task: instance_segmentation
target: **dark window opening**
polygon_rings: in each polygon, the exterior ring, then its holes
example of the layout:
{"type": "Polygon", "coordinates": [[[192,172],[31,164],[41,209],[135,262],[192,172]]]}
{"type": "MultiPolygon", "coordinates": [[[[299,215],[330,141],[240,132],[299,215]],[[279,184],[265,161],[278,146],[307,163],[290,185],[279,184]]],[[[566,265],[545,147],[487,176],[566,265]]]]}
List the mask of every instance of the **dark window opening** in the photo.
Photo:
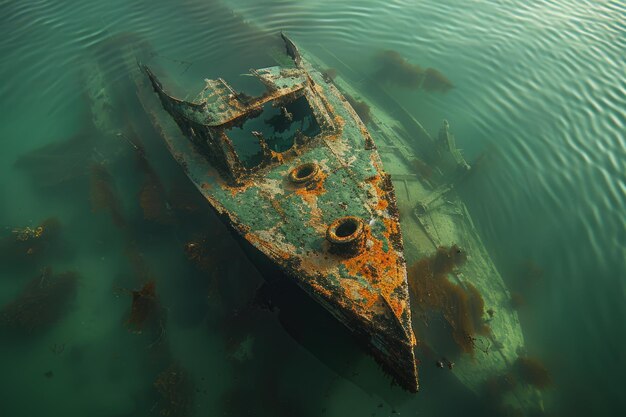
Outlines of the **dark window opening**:
{"type": "Polygon", "coordinates": [[[243,165],[247,168],[251,168],[261,163],[262,159],[262,154],[261,147],[257,138],[251,133],[254,131],[258,131],[263,124],[262,118],[257,115],[256,117],[248,119],[239,127],[234,127],[226,131],[226,134],[231,141],[237,154],[243,165]]]}
{"type": "Polygon", "coordinates": [[[267,126],[262,132],[270,149],[279,152],[283,152],[289,149],[293,145],[295,135],[298,130],[308,137],[313,137],[322,132],[305,97],[301,97],[287,104],[283,107],[272,107],[270,113],[264,112],[265,122],[267,126]]]}
{"type": "Polygon", "coordinates": [[[303,96],[283,106],[275,107],[270,103],[266,103],[260,116],[248,119],[239,127],[234,127],[225,132],[232,142],[239,157],[245,167],[250,168],[259,164],[262,160],[262,151],[258,140],[252,133],[253,131],[260,132],[271,150],[278,152],[283,152],[293,147],[295,135],[299,131],[309,137],[314,137],[322,132],[305,97],[303,96]]]}

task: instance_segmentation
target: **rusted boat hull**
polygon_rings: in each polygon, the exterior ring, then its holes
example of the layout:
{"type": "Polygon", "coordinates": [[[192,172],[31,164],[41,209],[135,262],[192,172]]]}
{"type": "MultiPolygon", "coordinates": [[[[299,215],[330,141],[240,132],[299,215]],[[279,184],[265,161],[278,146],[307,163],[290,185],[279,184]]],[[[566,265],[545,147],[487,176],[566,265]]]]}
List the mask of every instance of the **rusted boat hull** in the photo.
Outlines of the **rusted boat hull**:
{"type": "Polygon", "coordinates": [[[252,261],[264,271],[293,281],[365,343],[369,351],[405,390],[418,391],[417,362],[414,355],[415,338],[412,332],[406,272],[398,214],[392,182],[384,172],[374,144],[364,125],[339,91],[301,57],[295,45],[283,35],[288,55],[294,62],[294,67],[274,67],[250,71],[267,86],[267,92],[259,97],[243,97],[221,79],[208,81],[197,102],[188,102],[170,96],[152,71],[144,66],[147,76],[163,107],[178,125],[178,130],[153,103],[146,106],[154,124],[160,132],[174,157],[212,207],[239,239],[252,261]],[[310,109],[308,125],[318,124],[319,130],[310,134],[311,129],[296,130],[291,148],[281,151],[273,149],[261,132],[250,132],[260,143],[261,162],[252,168],[245,166],[229,136],[233,127],[244,127],[247,120],[257,118],[269,103],[282,111],[272,118],[287,124],[301,111],[303,98],[310,109]]]}

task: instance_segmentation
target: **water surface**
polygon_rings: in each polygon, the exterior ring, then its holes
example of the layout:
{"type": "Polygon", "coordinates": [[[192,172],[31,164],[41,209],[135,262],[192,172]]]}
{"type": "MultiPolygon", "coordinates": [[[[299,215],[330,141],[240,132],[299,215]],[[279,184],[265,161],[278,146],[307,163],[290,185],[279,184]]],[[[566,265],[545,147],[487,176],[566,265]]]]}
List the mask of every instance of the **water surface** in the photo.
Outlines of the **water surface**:
{"type": "MultiPolygon", "coordinates": [[[[446,94],[390,85],[384,87],[434,135],[445,117],[475,172],[461,190],[489,251],[508,285],[526,299],[519,311],[529,353],[547,366],[554,382],[545,394],[548,412],[564,415],[614,415],[624,410],[623,387],[626,299],[626,5],[618,1],[419,1],[230,1],[227,5],[215,0],[74,2],[70,1],[1,1],[0,6],[1,95],[0,216],[3,236],[10,236],[14,227],[34,227],[53,216],[61,223],[61,235],[41,257],[21,261],[4,257],[0,272],[0,305],[7,305],[33,280],[48,279],[42,268],[50,265],[54,274],[76,270],[75,295],[60,301],[58,319],[40,329],[3,332],[0,341],[0,413],[12,416],[55,415],[136,416],[157,414],[163,398],[153,381],[184,368],[189,388],[189,415],[295,415],[328,416],[367,415],[484,414],[488,405],[427,362],[422,367],[422,390],[416,397],[389,386],[389,380],[346,339],[316,340],[315,323],[305,330],[292,326],[289,317],[253,305],[257,288],[264,282],[214,216],[185,216],[186,207],[177,207],[183,220],[163,225],[145,219],[138,202],[145,183],[155,180],[128,140],[94,129],[88,100],[89,64],[95,62],[106,71],[106,85],[118,99],[107,115],[124,129],[132,124],[138,136],[150,131],[134,96],[124,100],[128,69],[118,55],[125,44],[141,38],[153,47],[151,58],[189,88],[202,86],[202,79],[223,76],[237,86],[237,74],[273,63],[263,50],[280,44],[276,33],[285,29],[302,47],[320,51],[320,44],[351,66],[368,72],[381,50],[395,50],[410,63],[439,70],[455,84],[446,94]],[[147,280],[155,279],[167,340],[158,328],[138,334],[128,330],[131,293],[147,280]],[[94,178],[108,178],[93,166],[106,166],[119,201],[119,220],[110,209],[93,210],[94,178]],[[203,231],[210,231],[213,264],[201,271],[186,259],[184,245],[203,231]]],[[[149,135],[145,147],[159,188],[181,202],[172,189],[192,197],[193,191],[157,139],[149,135]]],[[[209,209],[189,196],[200,211],[209,209]]]]}

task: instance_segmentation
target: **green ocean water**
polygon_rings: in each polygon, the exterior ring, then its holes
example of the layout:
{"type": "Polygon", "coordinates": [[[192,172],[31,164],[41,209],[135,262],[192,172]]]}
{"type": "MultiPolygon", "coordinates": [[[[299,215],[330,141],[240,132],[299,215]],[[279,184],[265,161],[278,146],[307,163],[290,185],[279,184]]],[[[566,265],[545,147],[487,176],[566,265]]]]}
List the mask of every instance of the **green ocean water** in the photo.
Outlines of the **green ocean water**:
{"type": "Polygon", "coordinates": [[[626,370],[626,100],[626,4],[618,1],[345,1],[112,1],[108,2],[0,1],[0,102],[2,151],[0,155],[0,306],[4,315],[0,338],[0,416],[146,416],[150,415],[229,416],[341,416],[490,415],[488,400],[473,393],[427,359],[420,366],[422,390],[415,395],[402,392],[349,339],[325,323],[308,322],[304,329],[288,307],[272,310],[259,307],[259,290],[264,280],[194,190],[151,129],[128,78],[129,67],[120,56],[128,43],[148,43],[151,52],[142,58],[163,67],[193,92],[205,78],[223,77],[242,87],[246,80],[236,76],[273,63],[265,51],[280,44],[277,33],[285,29],[300,46],[314,52],[327,51],[369,76],[381,51],[394,49],[410,63],[440,70],[455,86],[446,93],[428,92],[390,83],[384,86],[433,135],[446,118],[462,151],[475,170],[460,190],[484,242],[509,288],[524,297],[519,313],[529,355],[539,359],[549,371],[552,382],[544,392],[546,415],[618,415],[626,410],[622,376],[626,370]],[[129,321],[133,291],[154,280],[160,320],[137,332],[129,321]],[[46,230],[59,231],[42,245],[16,244],[16,229],[35,228],[50,217],[46,230]],[[148,188],[168,201],[165,218],[146,219],[139,202],[148,188]],[[203,235],[211,263],[202,270],[188,260],[184,244],[203,235]],[[93,97],[108,97],[111,106],[92,108],[93,97]],[[7,325],[7,310],[33,313],[9,317],[23,326],[7,325]],[[24,292],[52,295],[47,298],[23,297],[24,292]],[[103,73],[101,84],[93,83],[95,69],[103,73]]]}

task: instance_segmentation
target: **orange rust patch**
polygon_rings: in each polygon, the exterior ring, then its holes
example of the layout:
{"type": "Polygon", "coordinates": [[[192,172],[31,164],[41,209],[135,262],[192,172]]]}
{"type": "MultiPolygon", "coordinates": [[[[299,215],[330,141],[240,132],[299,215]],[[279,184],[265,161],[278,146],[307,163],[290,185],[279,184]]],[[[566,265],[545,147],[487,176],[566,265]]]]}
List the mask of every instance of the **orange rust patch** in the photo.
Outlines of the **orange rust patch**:
{"type": "Polygon", "coordinates": [[[379,199],[375,207],[378,211],[379,210],[385,211],[389,205],[387,200],[385,199],[379,199]]]}
{"type": "MultiPolygon", "coordinates": [[[[379,186],[383,181],[382,176],[379,174],[376,175],[368,178],[367,177],[366,182],[370,183],[374,189],[378,198],[375,206],[373,207],[378,210],[386,211],[389,205],[387,198],[387,193],[379,186]]],[[[376,165],[373,160],[372,162],[375,167],[376,165]]]]}
{"type": "Polygon", "coordinates": [[[397,301],[395,297],[391,297],[393,291],[404,283],[404,275],[400,270],[399,259],[390,246],[388,251],[384,251],[383,246],[383,241],[375,238],[371,234],[370,230],[366,228],[366,241],[371,242],[371,246],[362,253],[354,257],[342,260],[342,263],[351,275],[357,275],[362,277],[370,283],[377,291],[369,291],[364,288],[361,293],[366,301],[364,307],[369,308],[373,306],[377,299],[379,293],[388,301],[397,317],[401,317],[405,307],[404,303],[397,301]]]}
{"type": "MultiPolygon", "coordinates": [[[[282,164],[284,161],[285,157],[283,153],[272,151],[274,150],[270,150],[271,154],[271,159],[279,164],[282,164]]],[[[288,152],[288,151],[289,150],[285,151],[288,152]]]]}
{"type": "Polygon", "coordinates": [[[249,188],[255,185],[255,181],[249,180],[244,184],[236,186],[222,185],[222,188],[229,190],[232,196],[234,197],[238,194],[245,191],[249,188]]]}
{"type": "Polygon", "coordinates": [[[380,173],[384,171],[382,164],[382,162],[378,153],[376,152],[371,152],[370,155],[370,160],[378,173],[380,173]]]}
{"type": "MultiPolygon", "coordinates": [[[[360,292],[365,302],[363,308],[370,308],[377,300],[378,294],[382,295],[392,308],[396,316],[400,318],[407,307],[406,303],[396,297],[392,297],[392,293],[398,288],[404,285],[406,275],[404,265],[404,259],[394,251],[392,241],[401,235],[398,220],[392,217],[384,217],[380,219],[386,228],[382,233],[388,244],[387,252],[383,248],[383,241],[372,236],[371,231],[366,227],[365,242],[369,241],[370,246],[362,254],[341,261],[351,275],[358,275],[368,281],[375,291],[370,291],[364,288],[360,292]]],[[[381,186],[383,177],[379,174],[365,180],[371,184],[378,198],[375,208],[384,211],[389,208],[388,194],[381,186]]],[[[377,166],[377,159],[372,157],[372,163],[377,166]]]]}
{"type": "Polygon", "coordinates": [[[389,218],[383,218],[382,220],[386,227],[386,231],[384,232],[385,236],[389,239],[391,239],[391,236],[395,235],[399,233],[400,233],[400,227],[397,221],[393,219],[389,218]]]}

